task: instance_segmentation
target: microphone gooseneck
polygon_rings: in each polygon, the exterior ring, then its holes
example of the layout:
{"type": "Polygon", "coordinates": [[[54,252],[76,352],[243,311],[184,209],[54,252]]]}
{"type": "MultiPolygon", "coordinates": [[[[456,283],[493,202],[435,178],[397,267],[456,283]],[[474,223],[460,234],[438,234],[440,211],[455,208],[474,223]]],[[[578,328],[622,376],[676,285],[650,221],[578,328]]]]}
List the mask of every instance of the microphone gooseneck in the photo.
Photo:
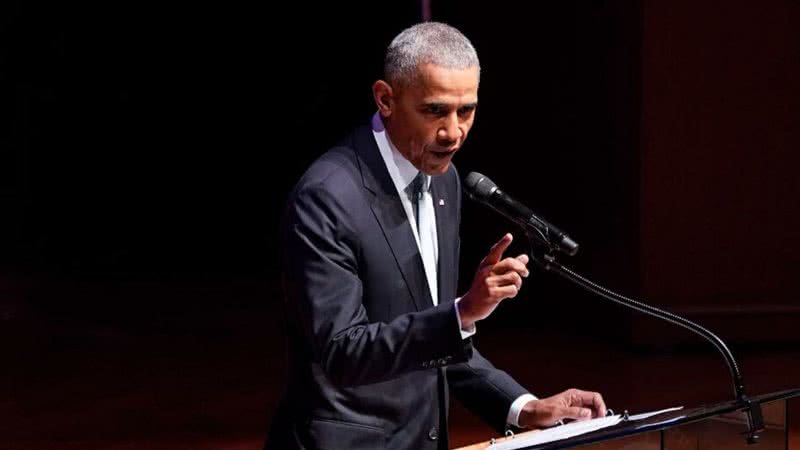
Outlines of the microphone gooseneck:
{"type": "Polygon", "coordinates": [[[742,376],[737,363],[732,353],[721,338],[709,330],[687,319],[672,313],[621,295],[604,287],[599,285],[556,262],[554,257],[547,255],[538,255],[530,254],[531,258],[537,266],[547,271],[551,271],[587,290],[602,297],[637,311],[682,327],[701,336],[715,347],[722,355],[728,367],[733,383],[735,399],[746,412],[748,420],[748,430],[745,434],[749,444],[756,444],[759,438],[758,434],[764,430],[763,417],[760,404],[751,400],[746,396],[742,376]]]}
{"type": "Polygon", "coordinates": [[[728,367],[733,384],[735,399],[747,416],[749,430],[745,433],[748,444],[756,444],[759,439],[759,433],[765,429],[760,403],[751,399],[746,396],[742,376],[734,356],[722,339],[707,329],[683,317],[621,295],[589,280],[557,262],[553,254],[554,250],[560,250],[572,255],[578,250],[576,243],[571,254],[568,250],[572,247],[563,243],[563,237],[569,238],[557,229],[543,221],[548,226],[534,225],[533,221],[539,221],[531,211],[506,195],[488,178],[474,171],[465,178],[466,190],[470,197],[490,207],[524,227],[529,240],[547,243],[547,251],[531,249],[530,259],[543,270],[555,273],[588,291],[629,308],[682,327],[701,336],[715,347],[722,355],[728,367]]]}

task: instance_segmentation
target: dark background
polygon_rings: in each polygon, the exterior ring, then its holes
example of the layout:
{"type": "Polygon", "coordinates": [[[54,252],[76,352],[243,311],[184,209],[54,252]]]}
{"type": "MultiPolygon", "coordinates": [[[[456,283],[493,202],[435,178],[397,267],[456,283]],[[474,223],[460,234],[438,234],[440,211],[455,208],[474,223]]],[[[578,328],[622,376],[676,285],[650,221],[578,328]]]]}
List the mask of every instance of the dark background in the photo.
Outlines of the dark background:
{"type": "MultiPolygon", "coordinates": [[[[186,6],[124,8],[95,5],[82,11],[54,5],[18,5],[5,29],[4,104],[10,107],[4,135],[4,181],[3,262],[8,271],[90,282],[147,281],[184,282],[246,278],[266,279],[276,276],[276,223],[286,194],[308,163],[374,111],[369,85],[381,74],[382,52],[393,35],[419,18],[419,5],[370,7],[379,21],[355,18],[357,7],[315,6],[314,16],[295,10],[200,9],[186,6]],[[294,26],[278,29],[262,23],[264,14],[294,26]]],[[[480,115],[469,142],[457,160],[463,174],[477,169],[569,231],[587,250],[575,262],[587,268],[603,252],[613,253],[635,241],[635,124],[630,123],[637,107],[636,30],[616,16],[604,23],[608,7],[545,6],[511,17],[499,7],[477,16],[478,6],[435,3],[434,14],[465,29],[483,56],[480,115]]],[[[471,203],[465,213],[467,279],[484,250],[510,226],[471,203]]],[[[636,269],[635,255],[628,255],[621,270],[607,270],[609,277],[636,269]]],[[[41,307],[56,307],[63,299],[43,298],[41,307]]],[[[110,304],[108,313],[127,305],[138,310],[144,298],[131,305],[110,304]]],[[[69,309],[84,309],[80,302],[72,301],[69,309]]],[[[638,13],[636,7],[619,15],[638,13]]]]}
{"type": "MultiPolygon", "coordinates": [[[[35,449],[56,442],[88,448],[94,443],[237,437],[245,448],[262,434],[282,381],[284,360],[279,309],[277,220],[289,189],[313,159],[375,110],[369,86],[381,73],[383,50],[396,33],[422,18],[417,1],[275,5],[141,2],[68,4],[33,1],[2,3],[0,17],[0,348],[5,353],[0,432],[35,449]]],[[[432,18],[457,26],[472,40],[482,61],[480,108],[470,139],[455,161],[462,175],[479,170],[581,243],[579,255],[562,261],[610,287],[678,311],[716,329],[742,352],[792,348],[798,342],[800,245],[797,177],[800,105],[800,7],[794,1],[727,2],[723,8],[713,2],[590,1],[517,3],[433,0],[432,18]]],[[[628,353],[633,368],[638,358],[698,353],[718,362],[697,340],[601,301],[545,273],[534,272],[520,296],[480,324],[480,336],[515,373],[529,366],[503,352],[536,360],[541,342],[561,348],[546,377],[523,379],[545,391],[568,387],[572,348],[589,344],[628,353]]],[[[466,286],[481,255],[506,231],[519,231],[480,206],[466,201],[462,233],[462,282],[466,286]]],[[[592,386],[630,404],[657,407],[600,379],[592,386]]],[[[726,398],[724,366],[711,364],[718,388],[699,400],[726,398]]],[[[760,386],[775,390],[798,380],[766,374],[760,386]]],[[[574,377],[584,385],[594,378],[585,372],[574,377]]]]}

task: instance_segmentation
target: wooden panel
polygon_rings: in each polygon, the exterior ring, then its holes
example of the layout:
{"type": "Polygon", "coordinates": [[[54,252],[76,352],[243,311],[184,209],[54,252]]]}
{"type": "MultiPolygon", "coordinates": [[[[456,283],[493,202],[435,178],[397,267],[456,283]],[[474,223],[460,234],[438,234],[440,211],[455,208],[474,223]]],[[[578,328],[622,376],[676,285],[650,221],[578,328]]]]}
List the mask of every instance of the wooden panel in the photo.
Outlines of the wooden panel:
{"type": "MultiPolygon", "coordinates": [[[[737,344],[786,344],[800,342],[800,335],[797,331],[797,325],[800,321],[800,306],[764,305],[747,307],[732,300],[729,306],[697,308],[661,306],[669,311],[693,321],[717,334],[730,346],[737,344]]],[[[637,313],[630,318],[630,342],[638,348],[664,348],[682,344],[693,344],[711,349],[711,344],[684,328],[637,313]]]]}
{"type": "MultiPolygon", "coordinates": [[[[800,246],[800,211],[797,207],[800,183],[797,171],[800,161],[800,133],[794,112],[800,108],[800,45],[794,24],[800,17],[800,2],[781,0],[756,5],[746,1],[728,1],[722,9],[716,2],[681,0],[669,2],[644,1],[642,17],[640,257],[642,296],[650,303],[672,309],[703,308],[724,314],[761,314],[760,306],[769,305],[765,310],[797,305],[796,294],[800,289],[798,250],[800,246]]],[[[736,317],[721,317],[725,334],[737,333],[742,342],[763,343],[766,336],[772,341],[797,340],[800,335],[786,327],[773,328],[768,320],[751,322],[745,327],[738,326],[736,317]]],[[[634,330],[634,341],[641,336],[646,329],[634,330]]]]}
{"type": "Polygon", "coordinates": [[[786,449],[800,449],[800,398],[792,398],[787,403],[787,417],[788,441],[786,449]]]}

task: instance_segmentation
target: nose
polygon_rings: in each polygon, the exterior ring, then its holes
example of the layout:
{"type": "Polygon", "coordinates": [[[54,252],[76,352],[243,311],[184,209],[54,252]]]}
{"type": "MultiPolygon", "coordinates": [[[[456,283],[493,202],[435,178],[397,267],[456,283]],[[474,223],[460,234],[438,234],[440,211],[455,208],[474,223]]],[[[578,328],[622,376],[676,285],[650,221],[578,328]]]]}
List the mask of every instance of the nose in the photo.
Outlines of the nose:
{"type": "Polygon", "coordinates": [[[463,131],[457,114],[453,113],[444,118],[442,123],[437,132],[437,137],[441,146],[450,146],[463,137],[463,131]]]}

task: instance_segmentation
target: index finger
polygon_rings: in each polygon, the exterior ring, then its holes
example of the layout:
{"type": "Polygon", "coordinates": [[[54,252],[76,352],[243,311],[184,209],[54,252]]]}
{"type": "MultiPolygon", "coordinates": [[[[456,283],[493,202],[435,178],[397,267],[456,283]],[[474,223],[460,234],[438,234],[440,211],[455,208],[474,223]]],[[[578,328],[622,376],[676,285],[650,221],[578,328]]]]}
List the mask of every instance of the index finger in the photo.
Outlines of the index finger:
{"type": "Polygon", "coordinates": [[[583,406],[591,406],[595,412],[597,417],[605,417],[607,411],[605,403],[600,393],[595,392],[583,391],[579,391],[579,395],[581,402],[583,406]]]}
{"type": "Polygon", "coordinates": [[[484,259],[484,264],[495,264],[499,262],[502,258],[503,253],[509,246],[513,239],[513,237],[510,233],[506,233],[497,243],[493,245],[486,257],[484,259]]]}

